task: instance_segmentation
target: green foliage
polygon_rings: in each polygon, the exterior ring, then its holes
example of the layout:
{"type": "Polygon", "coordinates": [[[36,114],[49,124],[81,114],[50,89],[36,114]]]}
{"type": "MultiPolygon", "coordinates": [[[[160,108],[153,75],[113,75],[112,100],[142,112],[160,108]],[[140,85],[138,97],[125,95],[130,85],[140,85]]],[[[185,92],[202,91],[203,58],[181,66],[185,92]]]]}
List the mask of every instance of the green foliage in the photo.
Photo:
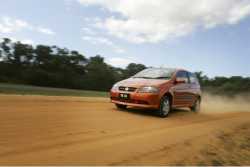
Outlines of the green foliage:
{"type": "Polygon", "coordinates": [[[108,91],[114,83],[121,80],[129,77],[147,67],[143,66],[145,65],[130,63],[126,69],[116,68],[109,65],[104,62],[104,58],[99,55],[88,59],[83,55],[76,51],[71,51],[66,48],[62,48],[55,46],[37,45],[36,47],[18,42],[13,42],[9,39],[5,38],[0,44],[0,82],[4,82],[35,85],[39,86],[80,89],[95,90],[108,91]]]}
{"type": "MultiPolygon", "coordinates": [[[[131,63],[124,69],[112,67],[112,66],[105,63],[104,58],[99,55],[88,58],[76,51],[71,51],[66,48],[62,48],[55,46],[38,45],[34,47],[30,45],[19,42],[12,42],[10,39],[6,38],[0,43],[0,82],[16,83],[50,87],[65,88],[80,89],[106,91],[110,89],[114,83],[121,80],[129,77],[146,68],[146,66],[142,64],[131,63]]],[[[234,76],[229,78],[225,77],[216,77],[211,79],[209,78],[201,72],[196,72],[197,78],[198,78],[203,89],[209,92],[232,95],[240,93],[250,93],[250,78],[244,78],[240,76],[234,76]]]]}
{"type": "Polygon", "coordinates": [[[250,95],[250,78],[248,77],[245,78],[241,76],[223,77],[217,77],[210,79],[205,75],[204,76],[202,72],[196,72],[196,75],[201,85],[203,90],[216,94],[221,94],[233,96],[239,94],[246,94],[250,95]]]}
{"type": "Polygon", "coordinates": [[[112,86],[116,81],[111,67],[104,62],[104,58],[100,57],[102,56],[96,55],[98,56],[92,57],[90,58],[88,63],[85,67],[86,71],[87,71],[86,76],[86,89],[101,90],[107,90],[111,88],[112,86]]]}
{"type": "Polygon", "coordinates": [[[130,63],[126,68],[125,76],[128,77],[132,76],[139,72],[140,71],[141,71],[146,68],[146,66],[142,64],[140,64],[130,63]]]}

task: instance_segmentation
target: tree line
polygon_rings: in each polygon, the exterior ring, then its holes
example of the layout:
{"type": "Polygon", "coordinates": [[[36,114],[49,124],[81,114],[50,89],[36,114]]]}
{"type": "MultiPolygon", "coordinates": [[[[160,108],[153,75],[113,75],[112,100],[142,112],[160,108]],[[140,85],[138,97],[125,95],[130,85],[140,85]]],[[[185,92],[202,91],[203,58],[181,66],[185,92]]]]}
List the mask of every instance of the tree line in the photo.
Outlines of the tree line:
{"type": "Polygon", "coordinates": [[[201,72],[196,72],[196,75],[203,89],[204,90],[211,93],[216,94],[220,94],[232,96],[240,94],[244,94],[245,95],[250,96],[250,77],[234,76],[229,77],[219,76],[213,78],[209,78],[201,72]]]}
{"type": "MultiPolygon", "coordinates": [[[[4,38],[0,43],[0,82],[10,83],[27,84],[31,85],[53,87],[77,89],[94,90],[106,91],[110,89],[114,83],[123,79],[127,78],[148,67],[142,64],[130,63],[125,69],[114,67],[104,62],[104,58],[99,55],[87,58],[87,57],[77,51],[67,49],[56,46],[38,45],[34,46],[18,42],[14,42],[7,38],[4,38]]],[[[233,94],[241,92],[250,93],[250,78],[238,76],[230,77],[221,77],[209,78],[201,72],[195,72],[203,88],[204,89],[213,93],[233,94]]]]}
{"type": "Polygon", "coordinates": [[[99,55],[93,57],[87,58],[77,51],[66,49],[68,48],[61,48],[57,46],[51,46],[41,45],[33,46],[28,44],[24,44],[20,42],[12,42],[9,38],[4,38],[0,45],[0,82],[27,84],[31,85],[53,87],[77,89],[96,90],[105,91],[110,89],[115,82],[126,78],[146,68],[143,64],[130,63],[125,69],[114,67],[104,62],[104,58],[99,55]]]}

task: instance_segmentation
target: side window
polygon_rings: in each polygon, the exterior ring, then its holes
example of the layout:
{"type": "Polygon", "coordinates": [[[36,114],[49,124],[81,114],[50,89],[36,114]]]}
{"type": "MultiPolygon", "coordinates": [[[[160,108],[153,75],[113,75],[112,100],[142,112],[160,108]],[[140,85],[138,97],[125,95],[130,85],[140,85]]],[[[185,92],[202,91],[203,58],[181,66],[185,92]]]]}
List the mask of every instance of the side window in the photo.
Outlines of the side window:
{"type": "Polygon", "coordinates": [[[177,71],[176,78],[183,78],[187,81],[185,82],[188,82],[188,75],[186,71],[179,71],[178,73],[177,71]]]}
{"type": "Polygon", "coordinates": [[[191,73],[189,73],[190,84],[191,83],[197,84],[198,82],[198,81],[195,74],[191,73]]]}

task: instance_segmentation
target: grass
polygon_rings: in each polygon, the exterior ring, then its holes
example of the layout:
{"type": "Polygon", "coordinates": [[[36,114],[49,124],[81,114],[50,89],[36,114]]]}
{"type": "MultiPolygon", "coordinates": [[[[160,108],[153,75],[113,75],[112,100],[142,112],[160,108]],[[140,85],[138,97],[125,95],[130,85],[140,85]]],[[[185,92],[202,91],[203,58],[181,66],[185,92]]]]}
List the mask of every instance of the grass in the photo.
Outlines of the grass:
{"type": "Polygon", "coordinates": [[[60,88],[55,88],[43,87],[26,85],[12,84],[0,83],[0,94],[10,94],[29,95],[37,95],[56,96],[73,96],[92,97],[108,97],[108,92],[93,91],[85,90],[66,89],[60,88]]]}

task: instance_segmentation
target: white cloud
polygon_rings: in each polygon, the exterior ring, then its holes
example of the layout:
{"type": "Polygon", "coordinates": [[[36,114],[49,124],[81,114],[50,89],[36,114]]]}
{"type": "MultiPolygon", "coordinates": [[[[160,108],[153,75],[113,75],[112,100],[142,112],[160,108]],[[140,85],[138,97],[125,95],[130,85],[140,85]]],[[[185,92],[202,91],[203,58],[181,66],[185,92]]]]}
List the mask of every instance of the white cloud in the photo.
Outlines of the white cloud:
{"type": "Polygon", "coordinates": [[[107,38],[102,37],[90,36],[83,36],[82,39],[89,42],[93,44],[104,44],[109,46],[113,46],[114,45],[112,41],[107,38]]]}
{"type": "Polygon", "coordinates": [[[55,35],[55,32],[47,28],[39,27],[38,26],[37,31],[38,31],[44,34],[49,35],[55,35]]]}
{"type": "Polygon", "coordinates": [[[100,28],[104,28],[111,34],[119,38],[125,39],[131,42],[140,43],[148,42],[153,43],[175,37],[186,35],[194,31],[199,28],[209,29],[224,24],[235,24],[250,15],[250,0],[77,0],[82,4],[86,6],[91,5],[95,5],[108,10],[115,15],[95,22],[95,25],[100,28]],[[117,13],[121,15],[123,17],[117,17],[117,13]]]}
{"type": "Polygon", "coordinates": [[[24,20],[12,18],[11,17],[7,17],[5,16],[0,18],[0,33],[5,34],[15,33],[20,31],[27,30],[31,31],[35,31],[48,35],[54,35],[55,33],[55,32],[48,28],[46,28],[38,26],[33,25],[24,20]]]}
{"type": "Polygon", "coordinates": [[[125,50],[121,48],[112,42],[110,39],[103,37],[97,36],[99,37],[95,36],[83,36],[82,39],[83,40],[95,45],[99,45],[100,44],[108,46],[112,48],[114,52],[115,51],[117,53],[125,53],[125,50]]]}
{"type": "Polygon", "coordinates": [[[12,29],[1,24],[0,25],[0,33],[5,33],[3,34],[7,33],[9,33],[13,30],[12,29]]]}
{"type": "Polygon", "coordinates": [[[82,32],[85,34],[92,35],[96,35],[97,33],[93,30],[87,27],[83,27],[85,28],[82,28],[82,32]]]}
{"type": "Polygon", "coordinates": [[[13,19],[9,17],[2,17],[0,23],[0,33],[4,33],[3,34],[15,32],[25,29],[32,29],[32,26],[28,23],[25,21],[17,19],[13,19]]]}
{"type": "Polygon", "coordinates": [[[117,47],[114,48],[114,49],[116,53],[125,53],[126,51],[124,49],[117,47]]]}
{"type": "MultiPolygon", "coordinates": [[[[18,41],[24,44],[34,45],[32,44],[36,43],[32,40],[30,39],[19,39],[18,37],[18,39],[14,37],[7,37],[13,42],[18,42],[18,41]]],[[[2,39],[6,37],[0,37],[0,42],[4,40],[2,39]]]]}
{"type": "Polygon", "coordinates": [[[19,41],[22,43],[25,44],[33,45],[34,43],[34,41],[30,39],[24,39],[19,41]]]}
{"type": "Polygon", "coordinates": [[[125,67],[129,64],[132,63],[136,63],[136,60],[135,59],[130,57],[131,58],[116,57],[111,57],[113,58],[109,58],[106,60],[106,64],[107,63],[113,66],[118,67],[124,68],[125,67]]]}

